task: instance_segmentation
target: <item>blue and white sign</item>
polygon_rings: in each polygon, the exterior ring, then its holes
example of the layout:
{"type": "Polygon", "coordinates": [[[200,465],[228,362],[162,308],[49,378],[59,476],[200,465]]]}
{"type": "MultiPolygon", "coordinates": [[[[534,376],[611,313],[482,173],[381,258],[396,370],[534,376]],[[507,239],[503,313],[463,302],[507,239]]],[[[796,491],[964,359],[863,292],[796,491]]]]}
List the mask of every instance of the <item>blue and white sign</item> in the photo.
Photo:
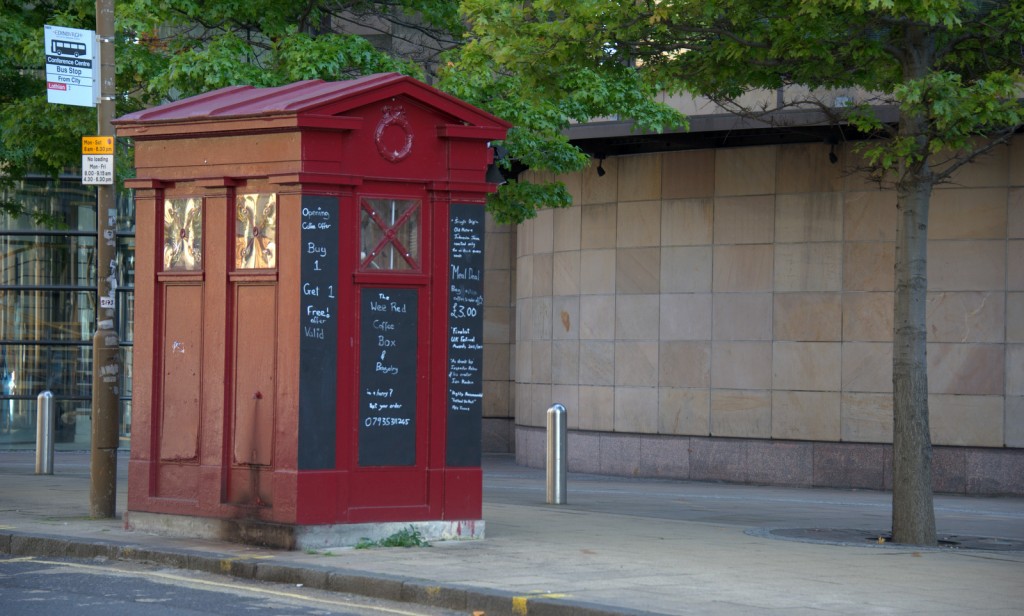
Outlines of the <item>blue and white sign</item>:
{"type": "Polygon", "coordinates": [[[44,25],[44,32],[46,67],[47,97],[49,103],[95,107],[98,96],[98,80],[95,75],[98,64],[95,53],[96,47],[95,31],[48,25],[44,25]]]}

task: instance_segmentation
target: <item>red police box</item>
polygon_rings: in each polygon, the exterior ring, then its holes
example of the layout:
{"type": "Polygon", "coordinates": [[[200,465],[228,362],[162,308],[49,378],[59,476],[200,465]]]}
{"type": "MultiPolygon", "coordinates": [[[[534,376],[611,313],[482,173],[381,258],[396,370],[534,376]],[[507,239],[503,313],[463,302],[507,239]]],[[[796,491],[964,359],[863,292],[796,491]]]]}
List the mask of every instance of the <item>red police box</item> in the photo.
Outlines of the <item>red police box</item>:
{"type": "Polygon", "coordinates": [[[495,185],[485,180],[493,155],[488,142],[504,138],[508,123],[411,78],[393,73],[339,82],[305,81],[277,88],[230,87],[127,115],[116,121],[118,136],[134,138],[137,178],[125,182],[136,191],[135,339],[127,527],[204,534],[284,547],[335,542],[324,529],[368,536],[385,522],[423,523],[424,535],[481,536],[481,430],[484,201],[495,185]]]}

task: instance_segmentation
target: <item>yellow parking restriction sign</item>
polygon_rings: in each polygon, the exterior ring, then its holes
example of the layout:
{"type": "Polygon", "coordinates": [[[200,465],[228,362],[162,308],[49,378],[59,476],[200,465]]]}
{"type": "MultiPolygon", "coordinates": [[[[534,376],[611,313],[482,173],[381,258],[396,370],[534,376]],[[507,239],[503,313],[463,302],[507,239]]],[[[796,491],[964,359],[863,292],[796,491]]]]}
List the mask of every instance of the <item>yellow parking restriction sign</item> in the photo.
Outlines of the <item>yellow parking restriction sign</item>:
{"type": "Polygon", "coordinates": [[[84,136],[82,139],[82,155],[110,155],[114,154],[114,137],[110,136],[84,136]]]}

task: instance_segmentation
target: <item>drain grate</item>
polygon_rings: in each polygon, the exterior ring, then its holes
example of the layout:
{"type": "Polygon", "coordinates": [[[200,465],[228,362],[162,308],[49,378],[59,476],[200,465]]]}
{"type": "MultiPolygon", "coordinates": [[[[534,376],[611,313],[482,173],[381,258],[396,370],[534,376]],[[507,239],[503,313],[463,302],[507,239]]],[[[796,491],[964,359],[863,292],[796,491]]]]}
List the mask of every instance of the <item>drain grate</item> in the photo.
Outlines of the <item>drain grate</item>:
{"type": "Polygon", "coordinates": [[[892,543],[891,531],[876,531],[861,529],[838,529],[816,528],[780,529],[758,528],[745,531],[749,535],[776,539],[836,545],[870,547],[879,547],[952,550],[963,549],[997,551],[1024,551],[1024,540],[1018,539],[954,535],[939,535],[937,547],[892,543]]]}

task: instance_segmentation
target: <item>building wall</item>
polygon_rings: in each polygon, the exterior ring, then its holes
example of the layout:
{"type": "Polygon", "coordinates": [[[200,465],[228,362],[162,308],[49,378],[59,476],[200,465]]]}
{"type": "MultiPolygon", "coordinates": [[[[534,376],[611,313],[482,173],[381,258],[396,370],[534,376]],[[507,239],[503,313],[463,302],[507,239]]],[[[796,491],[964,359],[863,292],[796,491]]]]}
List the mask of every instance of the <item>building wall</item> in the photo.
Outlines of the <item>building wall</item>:
{"type": "MultiPolygon", "coordinates": [[[[827,145],[809,144],[676,152],[607,158],[602,177],[593,168],[563,179],[574,196],[573,208],[545,211],[516,229],[514,323],[503,322],[503,296],[489,301],[487,317],[494,340],[514,331],[509,407],[514,409],[517,459],[532,466],[543,466],[545,410],[556,400],[569,408],[569,465],[572,470],[803,485],[829,485],[884,488],[891,484],[891,378],[895,195],[854,171],[855,153],[841,147],[839,164],[830,164],[827,145]]],[[[1024,140],[1017,138],[934,192],[930,221],[928,331],[931,431],[936,450],[936,485],[941,491],[1024,492],[1024,181],[1024,140]]],[[[488,394],[500,389],[504,342],[490,345],[488,394]]],[[[497,395],[489,401],[489,415],[497,418],[506,399],[497,395]]]]}
{"type": "Polygon", "coordinates": [[[494,453],[509,453],[514,451],[515,440],[514,425],[514,399],[515,305],[514,296],[516,235],[514,226],[496,224],[488,215],[485,232],[484,322],[483,409],[483,451],[494,453]]]}

